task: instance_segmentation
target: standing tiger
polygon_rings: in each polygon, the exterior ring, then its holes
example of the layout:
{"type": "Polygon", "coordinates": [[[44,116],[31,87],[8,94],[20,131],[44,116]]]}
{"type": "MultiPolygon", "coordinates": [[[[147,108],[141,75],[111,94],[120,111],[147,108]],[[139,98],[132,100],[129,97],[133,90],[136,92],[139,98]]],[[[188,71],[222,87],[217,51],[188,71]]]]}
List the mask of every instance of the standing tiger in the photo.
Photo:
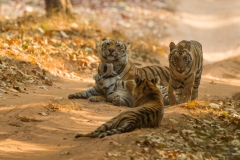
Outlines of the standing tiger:
{"type": "MultiPolygon", "coordinates": [[[[169,68],[165,66],[149,66],[141,68],[137,68],[132,62],[128,60],[127,53],[127,48],[129,44],[120,42],[120,41],[108,39],[103,39],[101,46],[100,57],[101,62],[103,67],[105,63],[112,63],[114,68],[114,70],[117,74],[123,81],[127,80],[131,80],[137,75],[142,79],[146,79],[150,80],[158,76],[160,80],[161,85],[168,86],[169,78],[169,68]]],[[[93,102],[100,101],[103,99],[91,98],[89,97],[94,96],[104,96],[99,85],[95,83],[96,84],[92,87],[84,91],[79,93],[71,94],[67,97],[70,99],[77,98],[90,98],[89,100],[93,102]]],[[[107,86],[111,86],[115,84],[115,82],[106,80],[104,85],[107,86]]],[[[121,103],[114,103],[117,104],[131,107],[133,106],[128,104],[124,101],[119,102],[121,103]]],[[[105,68],[100,66],[98,68],[98,75],[105,68]]],[[[113,90],[109,89],[109,93],[113,93],[113,90]]],[[[120,97],[120,101],[124,99],[124,97],[120,97]]],[[[122,93],[120,96],[124,96],[122,93]]]]}
{"type": "Polygon", "coordinates": [[[85,134],[76,134],[74,138],[85,137],[90,137],[94,138],[97,137],[101,138],[115,134],[119,134],[128,132],[132,131],[136,129],[145,128],[150,128],[159,127],[161,123],[164,114],[162,94],[156,85],[158,81],[157,77],[151,80],[143,80],[137,76],[133,79],[135,80],[130,80],[126,81],[128,89],[132,95],[135,99],[134,107],[135,107],[121,113],[117,116],[111,119],[102,125],[92,132],[85,134]]]}
{"type": "Polygon", "coordinates": [[[178,103],[188,102],[188,101],[196,99],[198,96],[198,88],[200,84],[201,77],[202,71],[203,55],[202,50],[202,46],[199,42],[195,41],[188,41],[184,40],[175,45],[172,41],[169,46],[170,48],[169,60],[170,76],[170,77],[168,89],[168,96],[170,103],[170,105],[174,105],[178,103]],[[177,100],[176,98],[175,96],[177,96],[177,100]]]}

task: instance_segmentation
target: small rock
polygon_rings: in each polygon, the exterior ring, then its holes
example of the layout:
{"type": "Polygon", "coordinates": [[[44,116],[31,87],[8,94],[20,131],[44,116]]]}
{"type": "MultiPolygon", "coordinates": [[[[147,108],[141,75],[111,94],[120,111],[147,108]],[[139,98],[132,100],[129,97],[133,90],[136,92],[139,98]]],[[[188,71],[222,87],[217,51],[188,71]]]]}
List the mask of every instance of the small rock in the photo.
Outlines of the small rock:
{"type": "Polygon", "coordinates": [[[13,90],[14,89],[22,93],[28,93],[22,88],[17,86],[13,86],[13,90]]]}
{"type": "Polygon", "coordinates": [[[65,98],[62,97],[55,97],[54,100],[61,100],[65,98]]]}
{"type": "Polygon", "coordinates": [[[7,91],[0,88],[0,92],[7,94],[7,91]]]}
{"type": "Polygon", "coordinates": [[[233,109],[229,108],[224,109],[230,114],[235,113],[237,113],[237,111],[233,109]]]}
{"type": "Polygon", "coordinates": [[[52,79],[51,81],[49,78],[45,78],[44,82],[43,83],[48,85],[51,86],[53,85],[52,79]]]}
{"type": "Polygon", "coordinates": [[[67,151],[63,152],[62,151],[61,155],[67,155],[71,154],[67,151]]]}
{"type": "Polygon", "coordinates": [[[19,91],[15,89],[11,88],[7,88],[8,90],[9,91],[10,91],[14,93],[19,93],[19,91]]]}
{"type": "Polygon", "coordinates": [[[40,112],[37,114],[39,114],[43,116],[46,116],[49,115],[44,112],[40,112]]]}
{"type": "Polygon", "coordinates": [[[217,109],[215,110],[220,109],[219,105],[214,103],[210,103],[209,106],[213,109],[217,109]]]}
{"type": "Polygon", "coordinates": [[[38,86],[38,88],[46,90],[47,90],[49,89],[45,86],[38,86]]]}

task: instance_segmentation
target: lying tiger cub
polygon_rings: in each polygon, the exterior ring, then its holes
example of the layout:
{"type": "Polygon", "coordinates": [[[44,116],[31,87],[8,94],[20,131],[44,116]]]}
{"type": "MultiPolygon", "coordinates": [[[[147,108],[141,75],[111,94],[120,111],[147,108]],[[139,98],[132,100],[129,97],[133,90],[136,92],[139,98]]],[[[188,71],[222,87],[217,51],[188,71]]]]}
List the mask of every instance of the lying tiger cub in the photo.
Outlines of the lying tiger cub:
{"type": "Polygon", "coordinates": [[[170,105],[174,105],[178,103],[188,102],[188,101],[196,99],[198,96],[198,88],[200,84],[201,77],[202,71],[203,59],[202,46],[199,42],[195,41],[188,41],[184,40],[175,45],[172,41],[169,46],[170,48],[169,60],[170,76],[170,77],[168,89],[168,95],[170,103],[170,105]],[[176,98],[175,96],[177,96],[177,100],[176,98]]]}
{"type": "Polygon", "coordinates": [[[76,134],[74,138],[85,137],[90,137],[94,138],[97,137],[101,138],[115,134],[119,134],[132,131],[136,129],[145,128],[150,128],[159,127],[161,123],[164,114],[162,94],[156,85],[158,81],[157,77],[152,80],[143,80],[137,76],[136,76],[134,80],[130,80],[126,81],[128,89],[132,94],[135,99],[134,107],[135,107],[121,113],[117,116],[108,121],[102,125],[92,132],[87,134],[76,134]]]}

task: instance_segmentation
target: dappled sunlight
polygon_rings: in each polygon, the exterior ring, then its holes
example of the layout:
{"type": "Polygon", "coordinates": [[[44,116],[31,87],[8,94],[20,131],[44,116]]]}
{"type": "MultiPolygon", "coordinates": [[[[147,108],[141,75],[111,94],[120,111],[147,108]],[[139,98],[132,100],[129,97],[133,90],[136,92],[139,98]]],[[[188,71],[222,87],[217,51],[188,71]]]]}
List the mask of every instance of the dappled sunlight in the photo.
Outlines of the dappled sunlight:
{"type": "Polygon", "coordinates": [[[239,29],[240,25],[240,14],[239,10],[240,4],[238,0],[232,0],[228,2],[223,0],[218,1],[216,0],[210,1],[206,0],[200,1],[195,0],[193,1],[187,0],[189,1],[180,1],[180,4],[177,8],[175,14],[173,18],[174,27],[170,28],[172,39],[175,41],[180,41],[184,39],[189,40],[196,40],[202,44],[203,49],[204,65],[209,64],[230,58],[235,56],[240,55],[239,48],[238,50],[240,44],[238,40],[240,35],[239,29]]]}
{"type": "Polygon", "coordinates": [[[181,16],[179,18],[182,22],[192,27],[199,29],[213,29],[230,26],[235,25],[239,25],[240,21],[240,19],[239,15],[228,17],[220,17],[217,15],[208,14],[200,15],[196,15],[184,12],[179,12],[179,13],[181,16]],[[182,18],[183,17],[185,18],[182,18]]]}
{"type": "MultiPolygon", "coordinates": [[[[28,153],[30,154],[31,152],[40,151],[49,151],[48,147],[51,147],[49,146],[43,145],[41,144],[37,144],[26,142],[14,140],[10,138],[4,140],[0,140],[0,146],[1,154],[5,154],[3,153],[6,152],[9,154],[17,152],[21,153],[22,152],[28,153]]],[[[53,145],[52,148],[54,148],[53,145]]]]}
{"type": "Polygon", "coordinates": [[[240,55],[240,52],[235,50],[236,49],[231,49],[233,50],[223,51],[218,51],[212,52],[210,51],[204,52],[204,62],[205,60],[204,64],[211,64],[211,63],[227,59],[228,58],[233,57],[239,55],[240,55]]]}
{"type": "Polygon", "coordinates": [[[232,86],[236,86],[240,87],[240,81],[239,79],[227,78],[220,78],[215,76],[209,75],[205,75],[202,77],[205,77],[203,81],[207,82],[208,80],[210,84],[211,81],[214,81],[215,84],[226,84],[232,86]]]}

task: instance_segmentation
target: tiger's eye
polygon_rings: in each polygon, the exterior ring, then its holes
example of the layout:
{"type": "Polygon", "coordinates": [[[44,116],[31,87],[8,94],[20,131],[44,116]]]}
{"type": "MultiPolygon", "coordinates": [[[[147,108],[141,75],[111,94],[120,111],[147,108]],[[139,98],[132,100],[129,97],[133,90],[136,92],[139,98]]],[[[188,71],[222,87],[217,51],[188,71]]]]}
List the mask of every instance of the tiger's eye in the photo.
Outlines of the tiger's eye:
{"type": "Polygon", "coordinates": [[[183,60],[187,61],[187,59],[188,59],[186,55],[185,57],[184,55],[183,60]]]}
{"type": "Polygon", "coordinates": [[[178,58],[175,54],[174,59],[176,62],[178,59],[178,58]]]}
{"type": "Polygon", "coordinates": [[[119,42],[115,45],[118,47],[122,46],[121,45],[119,42]]]}

